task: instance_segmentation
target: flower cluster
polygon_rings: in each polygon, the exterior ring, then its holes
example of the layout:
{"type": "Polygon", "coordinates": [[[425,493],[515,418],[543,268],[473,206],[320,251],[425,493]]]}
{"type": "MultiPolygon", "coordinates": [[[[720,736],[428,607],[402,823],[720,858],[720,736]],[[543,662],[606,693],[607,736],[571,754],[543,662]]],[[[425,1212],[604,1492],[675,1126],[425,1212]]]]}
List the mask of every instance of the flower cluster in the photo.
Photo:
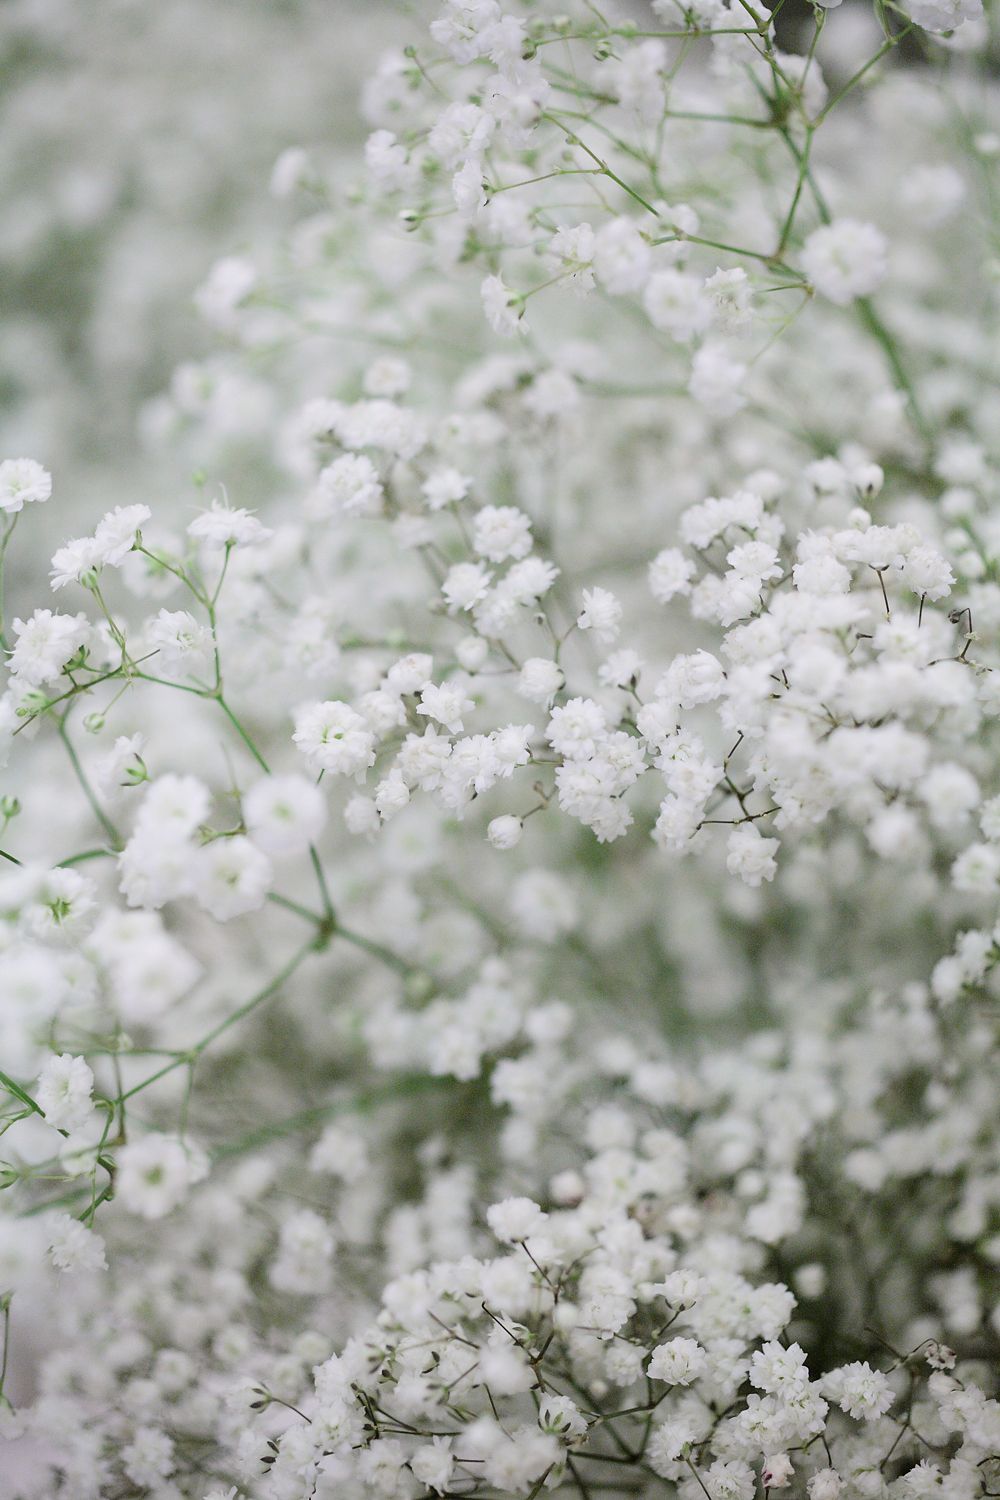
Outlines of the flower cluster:
{"type": "Polygon", "coordinates": [[[803,1500],[981,1500],[1000,1485],[996,1000],[1000,992],[1000,465],[995,416],[997,289],[982,272],[996,242],[989,165],[1000,149],[1000,98],[986,74],[990,29],[973,0],[767,14],[745,0],[635,8],[445,0],[366,83],[364,171],[297,146],[279,157],[271,186],[295,221],[205,268],[195,302],[219,351],[183,365],[142,414],[143,461],[182,501],[110,483],[99,515],[66,522],[63,478],[29,457],[0,462],[0,566],[61,535],[42,580],[12,570],[0,705],[0,1467],[13,1500],[410,1500],[541,1495],[749,1500],[783,1489],[803,1500]]]}

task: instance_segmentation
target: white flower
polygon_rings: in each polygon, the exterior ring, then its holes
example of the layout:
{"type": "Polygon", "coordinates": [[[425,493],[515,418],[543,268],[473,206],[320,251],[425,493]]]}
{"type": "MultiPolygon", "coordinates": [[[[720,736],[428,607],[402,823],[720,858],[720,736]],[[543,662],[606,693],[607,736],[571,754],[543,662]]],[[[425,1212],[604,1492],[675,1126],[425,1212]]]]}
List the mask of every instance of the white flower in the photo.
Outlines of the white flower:
{"type": "Polygon", "coordinates": [[[223,501],[214,500],[208,510],[204,511],[191,522],[187,529],[189,535],[215,549],[231,546],[246,546],[260,543],[271,534],[247,509],[233,508],[223,501]]]}
{"type": "Polygon", "coordinates": [[[729,872],[740,877],[748,886],[757,887],[763,882],[772,880],[777,870],[775,854],[780,845],[778,840],[761,836],[754,825],[748,823],[737,828],[728,836],[726,864],[729,872]]]}
{"type": "Polygon", "coordinates": [[[95,537],[73,539],[56,550],[52,557],[50,578],[53,591],[57,591],[70,583],[80,583],[100,568],[103,560],[99,543],[95,537]]]}
{"type": "Polygon", "coordinates": [[[979,895],[993,895],[1000,883],[1000,845],[972,843],[954,861],[951,872],[952,883],[958,891],[979,895]]]}
{"type": "Polygon", "coordinates": [[[520,818],[510,815],[502,815],[491,820],[487,829],[487,837],[492,846],[499,850],[508,850],[516,846],[520,841],[523,834],[523,823],[520,818]]]}
{"type": "Polygon", "coordinates": [[[654,1348],[647,1366],[647,1372],[650,1378],[663,1381],[668,1384],[678,1386],[688,1386],[708,1369],[708,1355],[696,1340],[685,1337],[676,1337],[654,1348]]]}
{"type": "Polygon", "coordinates": [[[60,1213],[50,1216],[47,1222],[47,1255],[53,1266],[63,1273],[87,1272],[107,1269],[105,1242],[102,1237],[68,1214],[60,1213]]]}
{"type": "Polygon", "coordinates": [[[533,657],[525,660],[520,671],[517,692],[528,701],[548,706],[565,682],[563,671],[556,662],[550,659],[533,657]]]}
{"type": "Polygon", "coordinates": [[[510,558],[523,558],[530,552],[532,543],[529,518],[521,511],[511,506],[486,506],[476,514],[473,533],[473,546],[477,555],[497,564],[510,558]]]}
{"type": "Polygon", "coordinates": [[[693,358],[688,390],[695,401],[706,408],[714,416],[721,419],[733,415],[746,403],[741,389],[748,367],[733,358],[721,343],[708,341],[699,348],[693,358]]]}
{"type": "Polygon", "coordinates": [[[304,777],[294,774],[264,776],[250,788],[243,798],[244,823],[255,845],[273,858],[282,858],[300,853],[317,840],[326,823],[326,802],[320,790],[304,777]]]}
{"type": "Polygon", "coordinates": [[[982,0],[908,0],[906,8],[915,22],[926,30],[939,33],[955,30],[963,26],[966,21],[979,19],[983,13],[982,0]]]}
{"type": "Polygon", "coordinates": [[[352,835],[372,838],[378,831],[380,826],[379,813],[374,801],[370,798],[358,794],[348,799],[344,809],[345,826],[352,835]]]}
{"type": "Polygon", "coordinates": [[[746,271],[738,266],[730,269],[719,269],[704,282],[704,290],[710,300],[714,325],[722,332],[728,334],[739,334],[749,327],[752,321],[751,304],[752,291],[746,271]]]}
{"type": "Polygon", "coordinates": [[[321,471],[318,477],[313,509],[317,515],[371,516],[380,513],[383,501],[383,487],[374,464],[365,454],[348,453],[341,456],[321,471]]]}
{"type": "Polygon", "coordinates": [[[78,1129],[86,1123],[93,1111],[92,1093],[95,1077],[83,1057],[62,1054],[48,1059],[40,1073],[36,1093],[36,1101],[44,1113],[49,1124],[59,1129],[70,1131],[78,1129]]]}
{"type": "Polygon", "coordinates": [[[71,616],[37,608],[28,620],[14,619],[13,630],[17,640],[8,660],[9,670],[27,684],[37,686],[50,682],[61,674],[63,668],[90,639],[91,627],[83,614],[71,616]]]}
{"type": "Polygon", "coordinates": [[[93,881],[73,868],[58,867],[45,871],[24,873],[34,888],[22,911],[22,922],[26,930],[42,940],[51,941],[69,940],[90,928],[93,923],[97,907],[96,888],[93,881]]]}
{"type": "Polygon", "coordinates": [[[955,578],[947,559],[934,548],[923,544],[911,548],[906,554],[903,572],[903,581],[915,593],[933,601],[947,596],[955,582],[955,578]]]}
{"type": "Polygon", "coordinates": [[[381,129],[373,132],[366,140],[364,152],[366,169],[372,184],[381,193],[393,193],[406,187],[410,180],[409,161],[407,151],[390,130],[381,129]]]}
{"type": "Polygon", "coordinates": [[[450,733],[457,734],[464,730],[463,715],[474,708],[474,701],[467,696],[463,686],[457,682],[448,682],[438,685],[427,683],[422,689],[417,712],[442,724],[450,733]]]}
{"type": "Polygon", "coordinates": [[[450,1491],[454,1466],[454,1457],[451,1451],[451,1439],[446,1437],[433,1437],[430,1442],[420,1445],[411,1460],[409,1466],[414,1476],[421,1484],[442,1495],[450,1491]]]}
{"type": "Polygon", "coordinates": [[[808,1384],[808,1373],[804,1351],[797,1343],[786,1346],[775,1341],[769,1341],[752,1355],[749,1379],[752,1385],[769,1394],[777,1393],[789,1398],[803,1391],[808,1384]]]}
{"type": "Polygon", "coordinates": [[[764,1458],[761,1473],[761,1482],[766,1489],[787,1487],[794,1475],[794,1467],[788,1455],[784,1453],[778,1453],[764,1458]]]}
{"type": "Polygon", "coordinates": [[[336,1121],[326,1126],[310,1155],[309,1164],[311,1171],[328,1174],[347,1183],[360,1182],[368,1172],[370,1164],[368,1146],[358,1120],[350,1124],[336,1121]]]}
{"type": "Polygon", "coordinates": [[[384,820],[388,820],[406,807],[410,801],[410,790],[401,772],[394,768],[385,779],[379,783],[375,790],[374,805],[380,817],[384,820]]]}
{"type": "Polygon", "coordinates": [[[311,175],[311,168],[308,154],[303,147],[291,146],[282,151],[276,159],[272,168],[269,184],[271,194],[278,200],[290,197],[308,182],[311,175]]]}
{"type": "Polygon", "coordinates": [[[444,467],[433,470],[421,486],[421,491],[428,509],[432,511],[437,511],[450,504],[458,504],[468,493],[472,481],[453,467],[444,467]]]}
{"type": "Polygon", "coordinates": [[[152,513],[147,505],[135,504],[117,508],[106,514],[96,528],[94,539],[101,562],[109,566],[119,566],[133,548],[142,525],[151,518],[152,513]]]}
{"type": "Polygon", "coordinates": [[[884,237],[873,225],[844,217],[814,230],[807,239],[801,257],[803,268],[819,292],[837,305],[846,305],[856,298],[869,296],[883,282],[887,269],[887,245],[884,237]]]}
{"type": "Polygon", "coordinates": [[[534,1201],[524,1197],[511,1197],[491,1206],[487,1211],[487,1221],[492,1231],[501,1242],[511,1244],[518,1243],[538,1234],[545,1224],[547,1216],[534,1201]]]}
{"type": "Polygon", "coordinates": [[[669,333],[677,340],[686,342],[706,328],[711,320],[712,306],[698,277],[672,268],[653,273],[646,285],[643,297],[643,304],[650,319],[654,326],[669,333]]]}
{"type": "Polygon", "coordinates": [[[469,611],[486,598],[492,575],[481,563],[458,563],[451,567],[441,586],[441,591],[451,611],[461,610],[469,611]]]}
{"type": "Polygon", "coordinates": [[[579,292],[590,291],[594,285],[593,260],[596,248],[594,231],[590,224],[584,223],[570,227],[563,227],[555,233],[549,243],[548,254],[555,274],[559,275],[579,292]]]}
{"type": "Polygon", "coordinates": [[[305,706],[296,715],[293,739],[311,763],[322,770],[333,774],[351,776],[363,781],[365,771],[375,763],[375,738],[360,715],[342,701],[332,700],[305,706]]]}
{"type": "Polygon", "coordinates": [[[399,659],[391,665],[386,674],[386,684],[394,692],[400,694],[415,694],[429,681],[433,668],[433,658],[429,653],[414,652],[399,659]]]}
{"type": "Polygon", "coordinates": [[[881,1372],[873,1370],[867,1362],[855,1362],[829,1372],[821,1382],[823,1390],[849,1415],[857,1419],[873,1421],[885,1414],[895,1399],[892,1388],[886,1376],[881,1372]]]}
{"type": "Polygon", "coordinates": [[[501,15],[498,0],[445,0],[442,12],[431,24],[430,31],[435,41],[449,51],[456,62],[462,64],[470,62],[483,55],[483,49],[501,15]]]}
{"type": "Polygon", "coordinates": [[[518,604],[527,605],[535,603],[549,591],[559,575],[559,570],[549,561],[533,556],[514,564],[503,578],[501,586],[506,596],[518,604]]]}
{"type": "Polygon", "coordinates": [[[596,232],[593,259],[594,271],[599,282],[613,296],[639,292],[648,278],[652,261],[652,251],[633,221],[628,218],[616,218],[602,225],[596,232]]]}
{"type": "Polygon", "coordinates": [[[488,321],[495,332],[509,337],[523,328],[523,300],[515,293],[510,290],[499,275],[489,275],[481,283],[481,297],[484,311],[488,321]]]}
{"type": "Polygon", "coordinates": [[[403,460],[413,459],[426,444],[427,436],[425,425],[421,417],[414,411],[385,399],[370,399],[357,402],[340,410],[336,419],[336,433],[345,448],[357,450],[368,448],[386,452],[403,460]]]}
{"type": "Polygon", "coordinates": [[[262,907],[273,879],[272,865],[267,855],[245,836],[215,838],[207,845],[198,850],[193,861],[191,875],[193,894],[201,906],[219,921],[225,921],[262,907]]]}
{"type": "Polygon", "coordinates": [[[725,690],[725,672],[717,658],[707,651],[700,650],[692,654],[676,657],[656,687],[656,695],[666,703],[686,709],[717,700],[725,690]]]}
{"type": "Polygon", "coordinates": [[[118,798],[123,788],[139,786],[147,779],[147,771],[141,755],[145,745],[145,736],[139,733],[129,736],[118,736],[111,751],[106,753],[95,766],[94,784],[106,799],[118,798]]]}
{"type": "Polygon", "coordinates": [[[26,503],[39,503],[49,500],[52,490],[51,476],[37,461],[27,458],[0,461],[0,509],[9,515],[19,512],[26,503]]]}
{"type": "Polygon", "coordinates": [[[147,626],[147,639],[150,647],[157,652],[155,672],[168,674],[178,671],[194,674],[207,673],[213,660],[214,642],[211,630],[197,621],[191,613],[185,610],[171,611],[162,608],[147,626]]]}
{"type": "Polygon", "coordinates": [[[268,1274],[271,1284],[280,1291],[301,1295],[325,1291],[330,1283],[335,1239],[329,1225],[316,1213],[307,1208],[290,1215],[281,1228],[277,1255],[270,1266],[268,1274]]]}
{"type": "Polygon", "coordinates": [[[163,833],[185,838],[192,834],[207,818],[211,803],[210,795],[206,786],[197,777],[167,773],[148,785],[135,825],[137,833],[163,833]]]}
{"type": "Polygon", "coordinates": [[[568,1445],[576,1446],[579,1439],[585,1436],[588,1430],[588,1422],[574,1401],[567,1396],[547,1395],[540,1399],[538,1415],[539,1426],[545,1431],[551,1432],[568,1445]]]}
{"type": "Polygon", "coordinates": [[[592,700],[583,698],[572,698],[564,705],[553,708],[546,731],[548,742],[557,752],[568,760],[584,760],[593,757],[608,731],[607,717],[599,704],[592,700]]]}
{"type": "Polygon", "coordinates": [[[231,325],[235,309],[246,299],[255,286],[257,278],[255,269],[251,262],[239,257],[226,257],[213,265],[206,280],[195,293],[195,304],[200,314],[207,322],[216,327],[225,328],[231,325]]]}
{"type": "Polygon", "coordinates": [[[756,1487],[754,1474],[748,1463],[741,1460],[716,1460],[704,1475],[705,1486],[712,1500],[751,1500],[756,1487]]]}
{"type": "Polygon", "coordinates": [[[437,118],[429,134],[428,145],[446,168],[453,168],[470,156],[480,156],[489,144],[495,128],[495,119],[477,105],[458,101],[447,106],[437,118]]]}
{"type": "Polygon", "coordinates": [[[691,593],[691,581],[696,571],[694,563],[677,548],[667,548],[658,553],[649,565],[648,574],[650,591],[657,602],[665,604],[678,595],[686,595],[691,593]]]}
{"type": "Polygon", "coordinates": [[[159,1219],[169,1213],[183,1201],[190,1187],[207,1176],[208,1163],[204,1153],[189,1143],[183,1143],[176,1137],[152,1132],[120,1148],[117,1154],[118,1174],[116,1184],[117,1197],[127,1210],[149,1220],[159,1219]]]}
{"type": "Polygon", "coordinates": [[[622,607],[616,596],[604,589],[596,586],[592,589],[582,591],[583,607],[577,618],[577,626],[582,630],[592,630],[601,641],[610,642],[616,639],[619,632],[622,613],[622,607]]]}
{"type": "Polygon", "coordinates": [[[167,1434],[154,1427],[143,1425],[136,1428],[132,1441],[121,1449],[122,1465],[129,1479],[143,1488],[155,1488],[174,1471],[174,1444],[167,1434]]]}

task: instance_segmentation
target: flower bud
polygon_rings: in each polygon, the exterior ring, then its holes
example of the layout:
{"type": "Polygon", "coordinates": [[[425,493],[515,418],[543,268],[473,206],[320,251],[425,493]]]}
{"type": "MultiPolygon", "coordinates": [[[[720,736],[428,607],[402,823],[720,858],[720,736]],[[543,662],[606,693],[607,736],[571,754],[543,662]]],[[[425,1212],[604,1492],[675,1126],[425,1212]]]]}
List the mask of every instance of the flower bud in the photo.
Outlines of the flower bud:
{"type": "Polygon", "coordinates": [[[523,832],[523,824],[521,819],[513,815],[503,815],[493,819],[488,826],[487,831],[488,840],[495,849],[502,850],[508,850],[514,847],[520,842],[523,832]]]}

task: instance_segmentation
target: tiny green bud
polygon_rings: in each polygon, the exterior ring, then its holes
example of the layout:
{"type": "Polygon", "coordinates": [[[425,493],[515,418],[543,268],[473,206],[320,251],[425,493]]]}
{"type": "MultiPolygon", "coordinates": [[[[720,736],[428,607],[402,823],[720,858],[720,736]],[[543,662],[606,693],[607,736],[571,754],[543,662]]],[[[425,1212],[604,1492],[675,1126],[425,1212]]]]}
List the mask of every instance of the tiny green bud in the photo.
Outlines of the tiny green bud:
{"type": "Polygon", "coordinates": [[[6,794],[0,797],[0,816],[2,816],[5,822],[9,822],[21,813],[21,804],[17,796],[10,794],[6,794]]]}
{"type": "Polygon", "coordinates": [[[105,726],[106,722],[105,717],[99,712],[93,712],[86,715],[82,721],[85,731],[91,734],[96,734],[101,732],[105,726]]]}
{"type": "Polygon", "coordinates": [[[16,710],[17,717],[27,718],[43,711],[48,707],[50,701],[45,693],[35,689],[27,692],[16,710]]]}
{"type": "Polygon", "coordinates": [[[125,780],[122,784],[128,786],[137,786],[149,780],[148,769],[140,756],[136,755],[133,764],[127,767],[125,773],[125,780]]]}

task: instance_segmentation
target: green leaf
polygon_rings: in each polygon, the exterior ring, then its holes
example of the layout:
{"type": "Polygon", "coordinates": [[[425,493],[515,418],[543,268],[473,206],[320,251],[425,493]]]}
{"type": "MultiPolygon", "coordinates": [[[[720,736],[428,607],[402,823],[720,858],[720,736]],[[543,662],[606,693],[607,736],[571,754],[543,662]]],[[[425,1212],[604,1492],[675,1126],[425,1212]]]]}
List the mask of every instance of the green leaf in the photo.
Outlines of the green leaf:
{"type": "Polygon", "coordinates": [[[0,1070],[0,1085],[10,1094],[26,1105],[34,1112],[45,1118],[44,1112],[30,1095],[7,1075],[0,1070]]]}

